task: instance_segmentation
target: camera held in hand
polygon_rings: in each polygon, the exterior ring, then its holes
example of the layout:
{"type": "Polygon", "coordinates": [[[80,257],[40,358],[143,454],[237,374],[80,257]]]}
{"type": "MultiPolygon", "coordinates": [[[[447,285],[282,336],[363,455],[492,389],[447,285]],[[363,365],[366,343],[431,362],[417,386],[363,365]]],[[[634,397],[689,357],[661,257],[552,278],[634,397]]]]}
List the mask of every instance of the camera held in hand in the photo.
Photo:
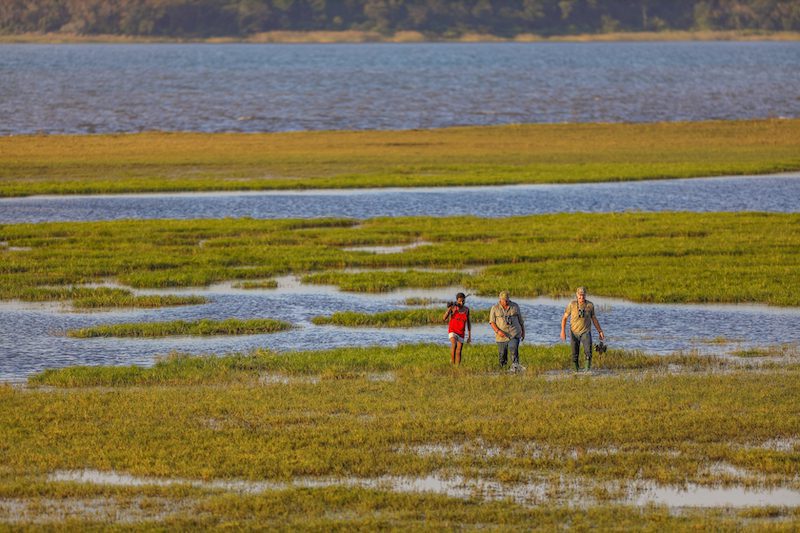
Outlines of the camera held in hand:
{"type": "Polygon", "coordinates": [[[594,347],[597,354],[603,354],[607,352],[608,347],[603,341],[599,341],[594,347]]]}
{"type": "Polygon", "coordinates": [[[456,307],[460,307],[460,304],[456,301],[450,301],[448,302],[447,303],[447,307],[450,308],[456,306],[456,307]]]}

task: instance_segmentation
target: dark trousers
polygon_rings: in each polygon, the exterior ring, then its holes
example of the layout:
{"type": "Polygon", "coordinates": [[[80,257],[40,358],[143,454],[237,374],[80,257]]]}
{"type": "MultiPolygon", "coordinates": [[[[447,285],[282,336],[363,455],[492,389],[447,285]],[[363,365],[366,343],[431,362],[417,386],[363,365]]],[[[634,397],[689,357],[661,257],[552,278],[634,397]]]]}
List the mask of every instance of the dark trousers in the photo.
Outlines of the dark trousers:
{"type": "Polygon", "coordinates": [[[579,356],[580,346],[583,345],[584,354],[586,358],[587,368],[591,368],[592,354],[592,341],[591,330],[589,330],[580,335],[577,335],[570,330],[571,340],[571,346],[572,360],[575,366],[576,370],[579,369],[579,356]]]}
{"type": "Polygon", "coordinates": [[[506,365],[508,361],[508,354],[510,351],[512,358],[512,364],[519,364],[519,344],[520,340],[519,337],[514,337],[505,342],[497,342],[499,357],[499,363],[501,367],[506,365]]]}

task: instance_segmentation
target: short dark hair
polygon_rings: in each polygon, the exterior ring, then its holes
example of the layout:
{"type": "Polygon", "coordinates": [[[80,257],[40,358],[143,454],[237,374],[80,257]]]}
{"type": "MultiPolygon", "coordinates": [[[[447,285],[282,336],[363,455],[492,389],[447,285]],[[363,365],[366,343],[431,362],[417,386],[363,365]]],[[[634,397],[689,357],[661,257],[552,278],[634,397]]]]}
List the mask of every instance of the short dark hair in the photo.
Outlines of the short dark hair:
{"type": "Polygon", "coordinates": [[[456,299],[463,298],[464,298],[465,300],[466,296],[464,293],[460,292],[456,294],[456,299]]]}

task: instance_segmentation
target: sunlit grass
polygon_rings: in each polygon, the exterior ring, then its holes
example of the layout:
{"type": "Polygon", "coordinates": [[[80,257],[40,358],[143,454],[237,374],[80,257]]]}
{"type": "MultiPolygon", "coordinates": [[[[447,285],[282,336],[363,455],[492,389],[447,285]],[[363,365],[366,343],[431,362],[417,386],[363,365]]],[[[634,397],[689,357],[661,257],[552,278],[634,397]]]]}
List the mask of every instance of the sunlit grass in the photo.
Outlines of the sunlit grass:
{"type": "Polygon", "coordinates": [[[796,357],[800,356],[800,346],[793,344],[782,344],[784,345],[779,345],[764,347],[756,347],[744,348],[733,351],[731,355],[742,357],[782,357],[789,356],[796,357]]]}
{"type": "Polygon", "coordinates": [[[412,306],[427,306],[433,304],[437,302],[434,298],[414,297],[408,297],[403,300],[403,305],[412,306]]]}
{"type": "MultiPolygon", "coordinates": [[[[591,293],[642,302],[756,302],[777,305],[800,305],[800,292],[785,289],[800,284],[800,215],[753,213],[609,213],[540,215],[491,220],[473,217],[372,219],[360,223],[350,220],[263,220],[241,219],[173,221],[123,221],[0,225],[0,239],[10,245],[0,249],[0,299],[61,299],[85,295],[78,286],[110,279],[133,288],[157,288],[204,286],[224,281],[243,282],[268,279],[278,275],[296,274],[306,282],[332,284],[349,291],[382,292],[411,287],[459,287],[466,292],[491,296],[508,289],[514,297],[571,295],[577,285],[588,286],[591,293]],[[359,245],[400,245],[423,240],[431,244],[391,254],[366,254],[342,249],[359,245]],[[27,248],[21,251],[8,251],[8,247],[27,248]]],[[[132,296],[106,289],[92,293],[126,300],[132,296]]]]}
{"type": "Polygon", "coordinates": [[[557,530],[569,523],[573,529],[648,530],[737,530],[744,522],[753,529],[769,528],[782,518],[788,527],[798,516],[792,509],[771,507],[749,509],[744,511],[687,509],[673,514],[667,508],[651,507],[642,509],[621,505],[572,506],[544,504],[530,507],[507,501],[482,501],[476,498],[458,498],[434,494],[412,493],[408,494],[353,487],[293,488],[277,489],[255,494],[202,490],[185,485],[174,487],[106,487],[68,483],[40,482],[25,477],[12,480],[0,479],[0,497],[15,505],[15,513],[6,513],[0,507],[0,523],[12,522],[17,528],[86,530],[105,529],[186,530],[209,529],[320,531],[373,531],[377,530],[432,531],[474,529],[489,529],[493,531],[536,530],[557,530]]]}
{"type": "Polygon", "coordinates": [[[59,301],[69,302],[74,308],[81,309],[136,308],[154,308],[171,306],[194,305],[206,303],[207,299],[202,296],[162,295],[133,295],[131,291],[117,288],[65,287],[60,288],[44,287],[29,287],[15,293],[14,297],[24,301],[32,302],[59,301]]]}
{"type": "MultiPolygon", "coordinates": [[[[175,354],[158,361],[153,367],[108,367],[98,366],[49,369],[28,379],[32,384],[71,387],[115,385],[144,385],[194,383],[253,382],[264,372],[297,376],[318,375],[328,379],[363,377],[371,373],[393,372],[410,377],[421,373],[428,375],[451,375],[451,368],[443,363],[448,359],[449,345],[439,346],[423,344],[393,347],[357,347],[318,351],[295,352],[288,354],[262,350],[251,353],[213,357],[203,357],[175,354]]],[[[606,354],[596,356],[593,362],[594,370],[666,370],[672,365],[695,371],[717,368],[725,363],[720,358],[687,354],[671,356],[653,356],[633,351],[609,350],[606,354]]],[[[553,371],[568,370],[572,367],[568,345],[534,346],[523,344],[521,359],[530,375],[553,371]]],[[[482,375],[498,371],[497,352],[494,344],[476,344],[465,347],[460,373],[482,375]]]]}
{"type": "Polygon", "coordinates": [[[116,135],[58,136],[9,136],[0,138],[0,196],[158,191],[239,190],[516,184],[525,183],[570,183],[768,173],[800,169],[800,120],[750,120],[688,123],[624,124],[551,124],[448,128],[435,130],[308,132],[257,134],[150,133],[116,135]]]}
{"type": "Polygon", "coordinates": [[[461,272],[430,272],[409,270],[407,271],[378,271],[353,273],[341,272],[328,272],[306,275],[301,278],[303,283],[312,284],[329,284],[336,285],[344,291],[374,293],[387,292],[408,287],[425,288],[446,287],[462,285],[469,277],[461,272]]]}
{"type": "Polygon", "coordinates": [[[67,336],[78,338],[109,337],[157,337],[190,335],[197,336],[230,335],[245,335],[271,333],[288,330],[294,326],[286,322],[272,319],[253,319],[245,320],[232,318],[223,320],[204,319],[193,321],[186,321],[180,320],[165,322],[122,323],[67,330],[67,336]]]}
{"type": "Polygon", "coordinates": [[[791,524],[799,518],[795,510],[784,508],[685,510],[677,514],[661,507],[636,508],[625,501],[625,488],[630,482],[681,485],[796,486],[797,449],[775,450],[765,443],[800,436],[800,420],[796,415],[796,391],[800,383],[800,368],[793,366],[752,370],[736,366],[729,359],[688,355],[661,357],[615,350],[597,358],[595,375],[572,374],[567,346],[522,346],[522,360],[529,370],[513,375],[498,371],[494,345],[467,345],[462,367],[451,368],[447,344],[357,348],[278,354],[264,351],[218,357],[172,356],[151,367],[78,367],[47,371],[29,379],[29,388],[0,387],[0,498],[15,499],[33,516],[47,515],[55,505],[98,498],[141,518],[175,506],[164,524],[180,527],[220,524],[271,524],[278,514],[284,525],[352,527],[359,524],[413,525],[522,527],[569,522],[609,528],[653,526],[733,527],[781,518],[791,524]],[[510,490],[532,482],[548,488],[533,506],[487,500],[478,494],[468,499],[348,487],[273,489],[250,495],[182,484],[179,480],[227,480],[291,482],[301,479],[343,480],[379,479],[386,475],[414,479],[432,476],[501,483],[510,490]],[[49,472],[86,470],[124,473],[145,478],[176,480],[172,486],[108,487],[44,480],[49,472]],[[745,474],[733,479],[709,469],[712,464],[730,465],[745,474]]]}
{"type": "MultiPolygon", "coordinates": [[[[445,309],[440,308],[430,309],[395,310],[371,314],[348,311],[336,312],[329,316],[317,316],[312,318],[312,323],[319,325],[331,325],[353,327],[379,327],[402,328],[433,325],[439,325],[443,323],[442,317],[445,309]]],[[[470,309],[470,317],[472,322],[487,322],[489,310],[478,310],[470,309]]]]}
{"type": "Polygon", "coordinates": [[[231,285],[235,288],[250,289],[274,289],[278,287],[277,281],[273,280],[262,280],[258,281],[252,281],[238,282],[231,285]]]}
{"type": "Polygon", "coordinates": [[[752,472],[761,483],[791,483],[797,454],[759,448],[761,442],[800,432],[794,397],[800,375],[796,369],[756,372],[731,368],[724,372],[708,372],[726,363],[713,359],[703,369],[674,373],[679,362],[623,352],[598,361],[599,367],[611,373],[584,376],[561,370],[570,363],[566,348],[526,347],[522,357],[529,370],[516,376],[497,371],[493,345],[465,349],[465,368],[450,368],[447,346],[353,349],[277,355],[266,353],[218,358],[174,357],[152,368],[78,368],[50,371],[30,379],[32,384],[73,387],[63,392],[4,389],[0,426],[6,445],[3,459],[11,472],[30,473],[67,469],[116,469],[137,475],[201,478],[290,479],[299,476],[342,476],[423,475],[442,471],[474,478],[519,480],[564,475],[600,481],[642,479],[662,483],[709,482],[703,465],[723,461],[752,472]],[[414,453],[409,447],[422,444],[468,445],[475,453],[436,455],[414,453]],[[269,375],[315,376],[319,379],[262,380],[269,375]],[[371,379],[372,374],[391,372],[393,379],[371,379]],[[481,454],[483,447],[502,450],[499,454],[481,454]]]}

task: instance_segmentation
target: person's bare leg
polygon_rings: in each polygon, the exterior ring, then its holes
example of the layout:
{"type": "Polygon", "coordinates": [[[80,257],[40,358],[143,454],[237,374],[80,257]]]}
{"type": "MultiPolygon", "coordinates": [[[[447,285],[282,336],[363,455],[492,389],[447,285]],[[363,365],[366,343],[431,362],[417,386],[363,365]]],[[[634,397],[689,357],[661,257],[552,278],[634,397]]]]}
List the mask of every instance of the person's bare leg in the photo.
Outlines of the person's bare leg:
{"type": "Polygon", "coordinates": [[[451,365],[455,365],[456,363],[456,352],[457,340],[453,337],[450,338],[451,344],[451,365]]]}
{"type": "Polygon", "coordinates": [[[455,362],[457,366],[461,364],[461,360],[463,344],[464,343],[458,342],[456,347],[455,362]]]}

